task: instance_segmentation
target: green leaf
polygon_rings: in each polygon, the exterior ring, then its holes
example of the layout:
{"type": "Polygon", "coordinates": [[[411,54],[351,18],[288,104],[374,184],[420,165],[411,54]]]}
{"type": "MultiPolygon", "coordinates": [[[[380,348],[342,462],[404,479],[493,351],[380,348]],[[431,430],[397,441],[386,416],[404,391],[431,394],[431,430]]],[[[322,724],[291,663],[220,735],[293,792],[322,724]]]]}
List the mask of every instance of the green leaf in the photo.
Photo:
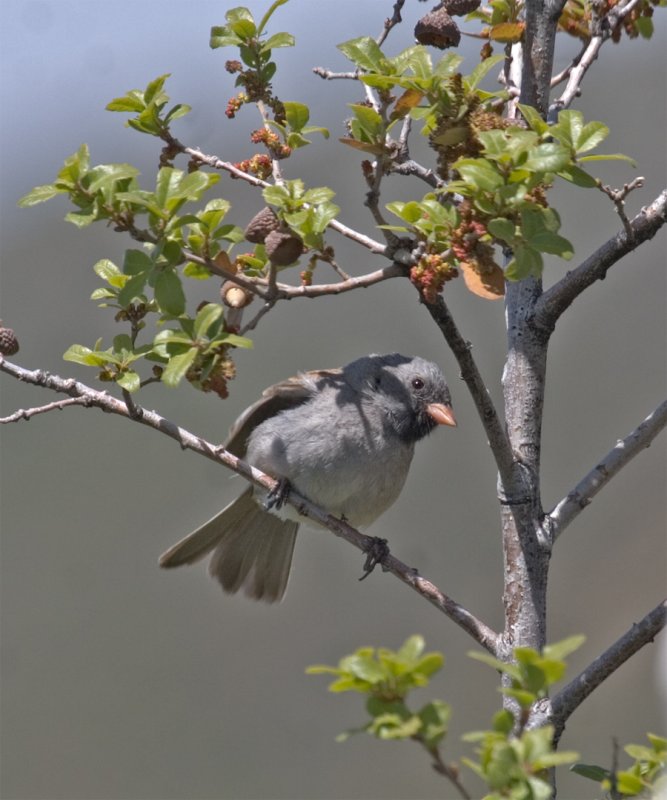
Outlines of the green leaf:
{"type": "Polygon", "coordinates": [[[302,130],[304,126],[308,123],[310,115],[309,109],[307,105],[301,103],[290,101],[284,101],[285,115],[288,126],[294,131],[298,132],[302,130]]]}
{"type": "Polygon", "coordinates": [[[464,181],[481,190],[493,192],[503,184],[503,179],[492,163],[484,159],[460,159],[452,165],[459,173],[464,181]]]}
{"type": "Polygon", "coordinates": [[[118,298],[118,302],[121,307],[126,307],[136,298],[141,295],[145,286],[148,277],[147,273],[143,272],[130,278],[125,284],[119,293],[118,298]]]}
{"type": "Polygon", "coordinates": [[[87,366],[92,366],[101,367],[111,362],[117,361],[108,354],[92,350],[82,345],[75,344],[70,346],[63,355],[64,360],[87,366]]]}
{"type": "Polygon", "coordinates": [[[399,649],[396,654],[399,659],[406,661],[414,661],[418,659],[424,651],[425,645],[424,637],[420,635],[412,635],[407,639],[399,649]]]}
{"type": "Polygon", "coordinates": [[[242,40],[226,26],[213,26],[211,29],[211,33],[209,43],[210,49],[215,49],[230,46],[237,46],[242,44],[242,40]]]}
{"type": "Polygon", "coordinates": [[[592,121],[583,126],[574,144],[577,153],[585,152],[592,149],[602,142],[609,134],[609,128],[601,122],[596,121],[592,121]]]}
{"type": "Polygon", "coordinates": [[[117,384],[130,393],[137,391],[140,387],[140,376],[135,372],[127,369],[116,381],[117,384]]]}
{"type": "Polygon", "coordinates": [[[611,772],[607,769],[600,766],[581,763],[575,763],[570,768],[571,771],[581,776],[597,782],[601,782],[611,778],[611,772]]]}
{"type": "Polygon", "coordinates": [[[265,53],[273,49],[289,47],[293,47],[296,41],[294,36],[292,34],[285,32],[279,32],[269,37],[266,41],[262,43],[261,52],[265,53]]]}
{"type": "Polygon", "coordinates": [[[557,172],[567,166],[570,162],[571,158],[569,150],[565,147],[555,143],[551,142],[540,145],[529,153],[528,158],[521,165],[521,167],[532,172],[557,172]]]}
{"type": "Polygon", "coordinates": [[[582,635],[575,635],[559,641],[545,646],[543,650],[543,657],[556,660],[562,660],[581,647],[586,640],[586,636],[582,635]]]}
{"type": "Polygon", "coordinates": [[[384,123],[379,113],[370,107],[358,104],[348,104],[352,110],[363,131],[371,141],[375,142],[384,135],[385,129],[384,123]]]}
{"type": "Polygon", "coordinates": [[[150,104],[162,90],[165,82],[170,77],[170,73],[166,73],[153,80],[148,84],[144,93],[144,98],[146,105],[150,104]]]}
{"type": "Polygon", "coordinates": [[[306,191],[303,196],[303,201],[310,204],[322,204],[328,202],[335,196],[335,192],[331,189],[327,187],[316,187],[318,188],[313,188],[306,191]]]}
{"type": "Polygon", "coordinates": [[[593,188],[597,186],[599,181],[588,173],[576,165],[570,164],[556,174],[572,183],[583,188],[593,188]]]}
{"type": "Polygon", "coordinates": [[[640,777],[628,771],[621,771],[616,774],[617,789],[623,794],[634,796],[638,795],[645,788],[643,782],[640,777]]]}
{"type": "Polygon", "coordinates": [[[634,26],[642,38],[649,39],[652,37],[654,30],[654,24],[652,18],[648,17],[640,16],[634,20],[634,26]]]}
{"type": "Polygon", "coordinates": [[[542,252],[559,256],[566,260],[570,260],[574,254],[573,246],[567,239],[550,231],[544,231],[530,238],[529,242],[531,246],[542,252]]]}
{"type": "Polygon", "coordinates": [[[490,71],[492,71],[495,66],[504,60],[505,56],[501,55],[495,55],[486,59],[478,64],[469,76],[465,77],[464,81],[469,91],[474,91],[490,71]]]}
{"type": "Polygon", "coordinates": [[[519,104],[518,107],[531,129],[538,133],[540,135],[542,135],[550,128],[546,122],[535,108],[531,106],[523,104],[519,104]]]}
{"type": "Polygon", "coordinates": [[[373,658],[354,655],[348,657],[341,662],[341,666],[355,677],[371,683],[375,683],[384,680],[387,676],[385,671],[373,658]]]}
{"type": "Polygon", "coordinates": [[[509,675],[515,679],[520,681],[521,675],[520,670],[516,665],[503,662],[487,653],[475,651],[469,651],[467,655],[471,658],[486,664],[496,670],[509,675]]]}
{"type": "Polygon", "coordinates": [[[514,250],[514,258],[506,268],[505,273],[508,280],[520,280],[531,275],[538,277],[542,274],[543,266],[543,260],[541,254],[535,249],[526,245],[517,245],[514,250]]]}
{"type": "Polygon", "coordinates": [[[119,268],[111,261],[107,259],[101,259],[94,265],[93,269],[96,274],[105,281],[109,282],[121,275],[119,268]]]}
{"type": "Polygon", "coordinates": [[[46,201],[57,195],[66,192],[62,189],[58,189],[54,184],[48,184],[35,187],[18,201],[18,206],[24,208],[30,207],[46,201]]]}
{"type": "Polygon", "coordinates": [[[127,275],[137,275],[141,273],[149,271],[153,268],[153,261],[147,253],[141,250],[132,249],[125,252],[123,264],[123,273],[127,275]]]}
{"type": "Polygon", "coordinates": [[[585,156],[583,156],[577,160],[581,163],[596,161],[604,161],[609,160],[624,161],[630,163],[633,167],[637,167],[637,162],[630,157],[619,153],[615,154],[600,154],[585,156]]]}
{"type": "Polygon", "coordinates": [[[514,223],[505,218],[494,218],[487,223],[487,228],[490,233],[497,238],[509,243],[513,241],[516,235],[516,227],[514,223]]]}
{"type": "Polygon", "coordinates": [[[155,298],[161,310],[174,316],[178,316],[184,312],[185,308],[185,297],[181,281],[179,277],[174,270],[166,269],[159,274],[155,282],[155,298]]]}
{"type": "Polygon", "coordinates": [[[276,9],[288,2],[288,0],[274,0],[274,1],[269,8],[265,13],[260,22],[258,28],[258,35],[262,33],[271,17],[275,13],[276,9]]]}
{"type": "Polygon", "coordinates": [[[194,324],[194,338],[199,339],[206,335],[210,327],[219,320],[223,313],[223,309],[221,305],[212,303],[208,303],[201,309],[197,313],[194,324]]]}
{"type": "Polygon", "coordinates": [[[252,340],[245,337],[230,333],[224,333],[216,338],[216,341],[222,341],[227,345],[247,349],[252,349],[254,345],[252,340]]]}
{"type": "Polygon", "coordinates": [[[192,347],[185,352],[171,357],[165,367],[161,377],[162,382],[171,387],[176,387],[184,377],[194,362],[198,352],[197,347],[192,347]]]}
{"type": "Polygon", "coordinates": [[[382,68],[386,61],[384,54],[373,38],[369,37],[361,37],[341,43],[336,47],[351,61],[360,68],[372,72],[383,72],[382,68]]]}

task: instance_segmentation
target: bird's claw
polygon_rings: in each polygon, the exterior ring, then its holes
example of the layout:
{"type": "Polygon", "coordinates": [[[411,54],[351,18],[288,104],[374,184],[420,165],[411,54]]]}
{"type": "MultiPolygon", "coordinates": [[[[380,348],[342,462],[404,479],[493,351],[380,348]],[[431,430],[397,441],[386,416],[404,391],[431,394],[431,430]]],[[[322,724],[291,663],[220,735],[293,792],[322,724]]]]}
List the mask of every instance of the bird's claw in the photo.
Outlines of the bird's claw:
{"type": "Polygon", "coordinates": [[[383,564],[384,559],[391,553],[386,540],[378,537],[370,537],[370,542],[365,550],[366,556],[363,569],[364,573],[359,579],[360,581],[365,579],[373,571],[377,564],[383,564]]]}
{"type": "Polygon", "coordinates": [[[291,491],[291,486],[289,480],[282,478],[277,481],[275,486],[268,494],[264,503],[264,507],[268,511],[274,508],[277,510],[281,508],[285,503],[291,491]]]}

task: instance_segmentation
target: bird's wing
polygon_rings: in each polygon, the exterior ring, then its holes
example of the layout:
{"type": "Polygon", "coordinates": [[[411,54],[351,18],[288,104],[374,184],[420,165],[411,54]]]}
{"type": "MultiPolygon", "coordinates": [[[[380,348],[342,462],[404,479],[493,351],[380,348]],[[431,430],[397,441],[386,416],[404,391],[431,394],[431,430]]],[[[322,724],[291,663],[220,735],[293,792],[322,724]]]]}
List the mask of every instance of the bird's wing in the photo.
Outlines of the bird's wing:
{"type": "Polygon", "coordinates": [[[249,436],[255,428],[267,419],[285,410],[299,406],[309,400],[317,389],[322,387],[323,382],[332,382],[340,379],[343,372],[339,369],[332,369],[305,372],[268,387],[262,394],[261,398],[245,410],[232,425],[222,447],[239,457],[244,457],[249,436]]]}

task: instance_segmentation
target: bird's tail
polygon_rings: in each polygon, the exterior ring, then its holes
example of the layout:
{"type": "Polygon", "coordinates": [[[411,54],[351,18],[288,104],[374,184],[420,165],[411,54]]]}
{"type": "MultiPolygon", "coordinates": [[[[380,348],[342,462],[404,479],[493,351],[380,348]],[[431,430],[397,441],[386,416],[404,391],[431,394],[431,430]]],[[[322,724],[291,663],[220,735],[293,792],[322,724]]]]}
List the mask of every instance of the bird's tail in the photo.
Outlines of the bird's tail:
{"type": "Polygon", "coordinates": [[[271,603],[281,601],[287,586],[298,524],[292,521],[285,521],[263,510],[253,498],[253,489],[250,487],[235,500],[210,520],[160,555],[159,563],[162,568],[171,568],[196,562],[212,552],[209,573],[220,582],[226,592],[235,593],[241,589],[252,598],[271,603]]]}

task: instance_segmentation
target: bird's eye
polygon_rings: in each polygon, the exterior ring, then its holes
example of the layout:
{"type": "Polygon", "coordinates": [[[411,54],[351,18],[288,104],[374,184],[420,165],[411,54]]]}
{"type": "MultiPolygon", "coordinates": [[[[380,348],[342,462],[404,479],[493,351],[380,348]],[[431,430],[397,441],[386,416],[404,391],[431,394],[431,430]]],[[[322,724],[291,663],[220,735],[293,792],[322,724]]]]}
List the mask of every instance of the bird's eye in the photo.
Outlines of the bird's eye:
{"type": "Polygon", "coordinates": [[[414,378],[412,381],[412,385],[413,389],[418,390],[420,390],[424,388],[424,383],[423,379],[419,378],[414,378]]]}

